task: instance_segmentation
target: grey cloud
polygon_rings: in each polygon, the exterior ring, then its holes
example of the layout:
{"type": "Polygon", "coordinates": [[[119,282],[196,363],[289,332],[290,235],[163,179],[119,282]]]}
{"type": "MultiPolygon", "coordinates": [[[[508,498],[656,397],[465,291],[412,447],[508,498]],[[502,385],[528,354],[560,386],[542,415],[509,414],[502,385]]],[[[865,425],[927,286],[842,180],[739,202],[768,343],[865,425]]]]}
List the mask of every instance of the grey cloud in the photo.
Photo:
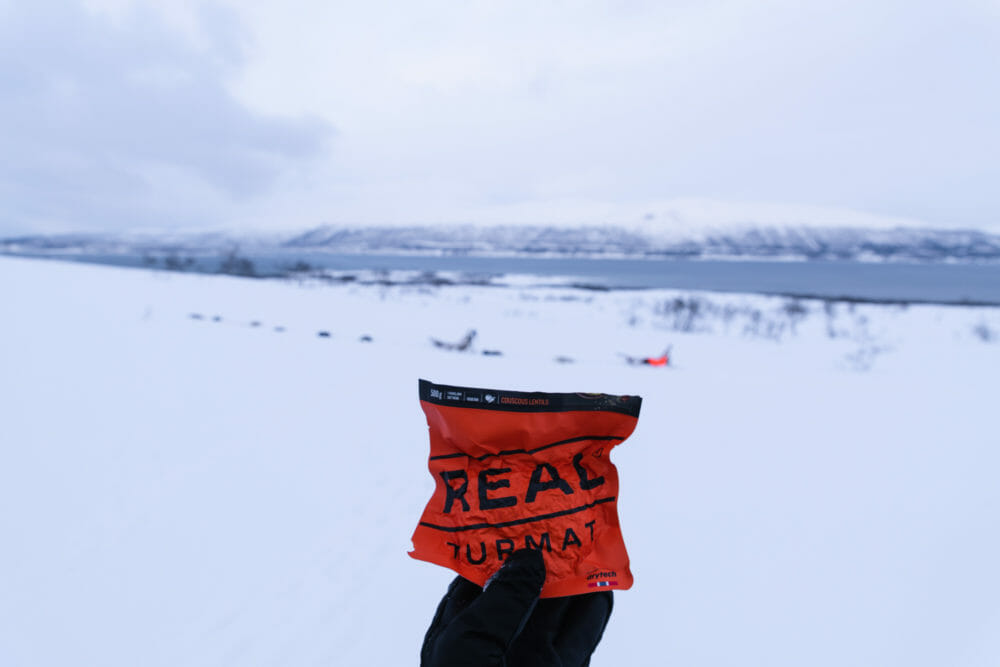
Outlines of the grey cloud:
{"type": "Polygon", "coordinates": [[[153,13],[138,11],[118,21],[84,11],[74,2],[13,3],[0,11],[0,151],[4,157],[0,165],[0,231],[15,232],[48,225],[63,228],[93,229],[220,223],[205,219],[267,190],[283,172],[325,154],[334,129],[322,120],[269,118],[245,108],[226,90],[225,79],[240,67],[241,47],[236,20],[217,10],[202,18],[211,45],[206,51],[166,28],[153,13]]]}

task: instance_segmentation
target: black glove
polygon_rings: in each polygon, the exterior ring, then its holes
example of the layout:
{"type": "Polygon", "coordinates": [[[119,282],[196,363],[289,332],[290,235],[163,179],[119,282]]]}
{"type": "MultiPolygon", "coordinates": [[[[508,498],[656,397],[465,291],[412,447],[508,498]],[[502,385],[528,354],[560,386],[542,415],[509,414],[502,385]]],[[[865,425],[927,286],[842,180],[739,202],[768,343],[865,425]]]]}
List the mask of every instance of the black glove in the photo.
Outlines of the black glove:
{"type": "Polygon", "coordinates": [[[421,667],[586,667],[602,635],[612,610],[613,600],[611,591],[538,600],[546,575],[542,553],[531,549],[523,549],[512,553],[484,589],[461,577],[454,579],[441,602],[425,637],[421,653],[421,667]]]}

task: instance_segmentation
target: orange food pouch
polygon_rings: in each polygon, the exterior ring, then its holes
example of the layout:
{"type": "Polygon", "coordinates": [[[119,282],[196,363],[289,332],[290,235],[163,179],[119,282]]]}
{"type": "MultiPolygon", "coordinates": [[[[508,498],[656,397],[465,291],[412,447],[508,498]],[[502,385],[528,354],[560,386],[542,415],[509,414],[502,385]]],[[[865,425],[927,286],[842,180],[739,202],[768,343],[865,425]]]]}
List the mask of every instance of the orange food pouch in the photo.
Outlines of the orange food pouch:
{"type": "Polygon", "coordinates": [[[617,514],[618,474],[609,456],[611,450],[634,431],[641,404],[641,397],[578,393],[530,393],[437,385],[421,379],[418,394],[428,423],[430,436],[429,470],[437,485],[413,535],[411,557],[445,566],[482,586],[509,554],[522,547],[542,550],[548,574],[541,598],[558,597],[602,590],[630,588],[633,580],[617,514]]]}

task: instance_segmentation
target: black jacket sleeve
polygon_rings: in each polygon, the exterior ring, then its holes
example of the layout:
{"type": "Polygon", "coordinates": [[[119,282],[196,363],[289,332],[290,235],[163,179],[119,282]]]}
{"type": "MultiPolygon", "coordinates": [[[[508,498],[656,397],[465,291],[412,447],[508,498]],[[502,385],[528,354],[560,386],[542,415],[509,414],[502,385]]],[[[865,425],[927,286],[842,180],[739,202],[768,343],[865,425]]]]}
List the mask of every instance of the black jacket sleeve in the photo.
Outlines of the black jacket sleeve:
{"type": "Polygon", "coordinates": [[[586,667],[601,637],[613,607],[613,599],[610,591],[542,600],[538,597],[545,580],[544,562],[540,551],[526,549],[514,552],[483,589],[461,577],[455,578],[440,604],[425,637],[421,653],[421,667],[586,667]]]}

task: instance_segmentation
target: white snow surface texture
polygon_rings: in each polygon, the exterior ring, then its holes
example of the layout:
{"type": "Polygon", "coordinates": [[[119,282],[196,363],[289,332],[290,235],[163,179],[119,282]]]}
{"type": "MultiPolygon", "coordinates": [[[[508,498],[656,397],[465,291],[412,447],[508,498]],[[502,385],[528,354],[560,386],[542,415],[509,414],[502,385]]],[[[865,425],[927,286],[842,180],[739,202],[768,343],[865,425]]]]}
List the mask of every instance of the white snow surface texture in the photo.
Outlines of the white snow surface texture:
{"type": "Polygon", "coordinates": [[[0,257],[0,664],[7,666],[417,665],[421,639],[452,572],[408,557],[409,539],[434,485],[427,471],[427,429],[417,398],[417,381],[529,391],[578,391],[641,395],[644,401],[636,432],[613,453],[621,478],[619,511],[635,577],[633,590],[615,593],[616,607],[593,665],[996,667],[1000,662],[1000,441],[997,430],[1000,314],[997,309],[833,304],[734,294],[581,291],[572,289],[331,285],[176,274],[0,257]],[[473,352],[447,352],[432,347],[430,337],[456,340],[472,327],[479,332],[473,352]],[[667,368],[629,366],[619,354],[656,356],[671,343],[674,364],[667,368]]]}

